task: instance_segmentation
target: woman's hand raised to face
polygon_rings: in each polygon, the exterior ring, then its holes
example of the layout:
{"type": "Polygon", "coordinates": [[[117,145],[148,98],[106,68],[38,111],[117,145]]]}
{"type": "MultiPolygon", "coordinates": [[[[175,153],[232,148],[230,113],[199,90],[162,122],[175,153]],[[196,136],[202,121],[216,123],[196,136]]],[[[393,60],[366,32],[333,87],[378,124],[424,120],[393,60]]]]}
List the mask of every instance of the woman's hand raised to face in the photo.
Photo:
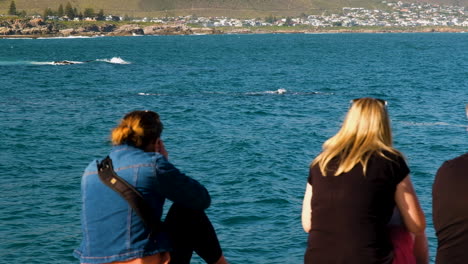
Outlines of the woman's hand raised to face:
{"type": "Polygon", "coordinates": [[[155,152],[157,152],[164,156],[167,160],[168,158],[168,153],[166,149],[165,148],[164,142],[160,139],[158,139],[155,144],[155,152]]]}

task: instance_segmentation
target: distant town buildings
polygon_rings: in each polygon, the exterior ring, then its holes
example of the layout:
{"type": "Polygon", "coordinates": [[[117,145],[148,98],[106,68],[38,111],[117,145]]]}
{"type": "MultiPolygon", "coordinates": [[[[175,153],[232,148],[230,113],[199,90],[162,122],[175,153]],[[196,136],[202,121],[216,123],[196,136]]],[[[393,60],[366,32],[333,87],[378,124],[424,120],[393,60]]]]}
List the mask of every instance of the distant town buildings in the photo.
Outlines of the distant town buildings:
{"type": "MultiPolygon", "coordinates": [[[[247,27],[270,26],[299,26],[303,25],[317,27],[335,27],[340,26],[344,27],[363,26],[398,27],[433,26],[455,26],[468,27],[468,17],[464,7],[439,5],[435,4],[421,3],[414,3],[392,2],[382,1],[388,8],[385,10],[370,10],[362,8],[343,7],[341,14],[317,15],[304,15],[300,17],[275,18],[271,17],[263,19],[240,19],[224,17],[205,17],[187,16],[156,18],[145,18],[132,19],[111,15],[105,17],[105,21],[113,21],[130,20],[136,22],[150,22],[164,24],[168,24],[195,25],[205,27],[247,27]]],[[[64,17],[51,16],[47,19],[68,20],[66,16],[64,17]]],[[[80,20],[94,20],[97,18],[91,17],[85,17],[80,20]]]]}
{"type": "Polygon", "coordinates": [[[388,10],[370,10],[363,8],[358,8],[344,7],[341,14],[319,15],[312,15],[299,17],[258,19],[241,19],[222,17],[196,17],[192,16],[148,19],[144,17],[143,21],[147,21],[163,23],[170,23],[191,24],[206,27],[245,27],[268,26],[297,26],[304,25],[318,27],[332,27],[341,26],[345,27],[360,26],[407,27],[424,26],[457,26],[468,27],[468,15],[465,11],[465,7],[439,5],[435,4],[392,2],[383,1],[382,3],[388,6],[388,10]]]}

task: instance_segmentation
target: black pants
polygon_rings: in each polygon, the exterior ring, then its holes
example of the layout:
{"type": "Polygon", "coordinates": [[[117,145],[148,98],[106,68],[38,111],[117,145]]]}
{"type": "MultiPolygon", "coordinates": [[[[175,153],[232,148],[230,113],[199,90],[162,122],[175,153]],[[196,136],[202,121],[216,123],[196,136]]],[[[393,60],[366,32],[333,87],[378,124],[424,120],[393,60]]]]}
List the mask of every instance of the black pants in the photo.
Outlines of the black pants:
{"type": "Polygon", "coordinates": [[[164,225],[169,234],[173,248],[173,250],[170,254],[171,258],[170,264],[189,264],[194,251],[209,264],[215,263],[222,255],[222,251],[215,231],[210,221],[204,211],[189,209],[181,206],[174,203],[171,207],[165,219],[164,225]]]}

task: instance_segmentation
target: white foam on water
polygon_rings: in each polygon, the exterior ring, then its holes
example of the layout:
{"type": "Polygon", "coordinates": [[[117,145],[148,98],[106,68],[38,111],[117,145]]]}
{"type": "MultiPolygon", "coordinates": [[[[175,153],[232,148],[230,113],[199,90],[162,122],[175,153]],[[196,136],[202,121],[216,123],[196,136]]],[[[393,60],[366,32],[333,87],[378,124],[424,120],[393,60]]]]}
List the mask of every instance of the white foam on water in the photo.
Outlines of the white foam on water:
{"type": "Polygon", "coordinates": [[[37,65],[54,65],[54,62],[53,61],[47,62],[41,62],[33,61],[31,62],[30,63],[30,64],[37,65]]]}
{"type": "Polygon", "coordinates": [[[101,36],[95,35],[97,36],[74,36],[58,37],[39,37],[35,39],[86,39],[90,38],[103,37],[101,36]]]}
{"type": "Polygon", "coordinates": [[[263,93],[270,94],[284,94],[288,91],[286,89],[280,88],[274,91],[266,91],[263,93]]]}
{"type": "Polygon", "coordinates": [[[99,61],[115,64],[131,64],[131,63],[126,61],[119,57],[114,57],[110,59],[98,59],[95,61],[99,61]]]}
{"type": "Polygon", "coordinates": [[[145,93],[142,92],[138,93],[138,95],[145,96],[160,96],[163,94],[149,93],[145,93]]]}
{"type": "Polygon", "coordinates": [[[413,126],[444,126],[461,127],[468,127],[467,125],[454,124],[450,124],[445,122],[417,122],[401,121],[402,124],[413,126]]]}
{"type": "Polygon", "coordinates": [[[285,89],[281,88],[276,91],[278,94],[284,94],[288,91],[285,89]]]}
{"type": "Polygon", "coordinates": [[[32,37],[15,37],[13,38],[1,38],[3,39],[7,39],[12,40],[21,39],[25,40],[23,39],[36,39],[32,37]]]}
{"type": "Polygon", "coordinates": [[[313,95],[317,94],[326,95],[332,95],[335,93],[319,92],[292,92],[287,90],[283,88],[279,88],[279,89],[272,91],[254,92],[248,92],[244,94],[251,95],[258,95],[273,94],[284,95],[282,94],[295,95],[313,95]]]}
{"type": "Polygon", "coordinates": [[[256,92],[247,92],[246,94],[250,95],[254,95],[271,94],[283,94],[287,93],[287,90],[282,88],[280,88],[274,91],[270,91],[256,92]]]}

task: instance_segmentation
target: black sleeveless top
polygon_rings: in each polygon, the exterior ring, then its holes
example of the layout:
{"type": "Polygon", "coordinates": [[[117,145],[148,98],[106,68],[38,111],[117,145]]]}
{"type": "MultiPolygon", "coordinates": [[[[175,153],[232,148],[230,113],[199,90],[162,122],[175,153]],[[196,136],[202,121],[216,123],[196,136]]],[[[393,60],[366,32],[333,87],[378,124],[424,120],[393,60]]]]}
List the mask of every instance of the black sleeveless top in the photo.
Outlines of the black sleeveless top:
{"type": "MultiPolygon", "coordinates": [[[[363,173],[362,167],[359,163],[350,171],[337,176],[333,176],[334,171],[324,178],[317,165],[310,169],[308,181],[312,186],[312,228],[309,234],[308,245],[305,256],[305,263],[322,264],[391,264],[393,260],[392,246],[389,236],[387,226],[395,206],[394,196],[396,187],[409,173],[409,169],[402,157],[388,153],[384,153],[390,160],[375,154],[369,159],[365,177],[363,173]]],[[[337,158],[330,162],[328,168],[337,168],[337,158]]]]}

